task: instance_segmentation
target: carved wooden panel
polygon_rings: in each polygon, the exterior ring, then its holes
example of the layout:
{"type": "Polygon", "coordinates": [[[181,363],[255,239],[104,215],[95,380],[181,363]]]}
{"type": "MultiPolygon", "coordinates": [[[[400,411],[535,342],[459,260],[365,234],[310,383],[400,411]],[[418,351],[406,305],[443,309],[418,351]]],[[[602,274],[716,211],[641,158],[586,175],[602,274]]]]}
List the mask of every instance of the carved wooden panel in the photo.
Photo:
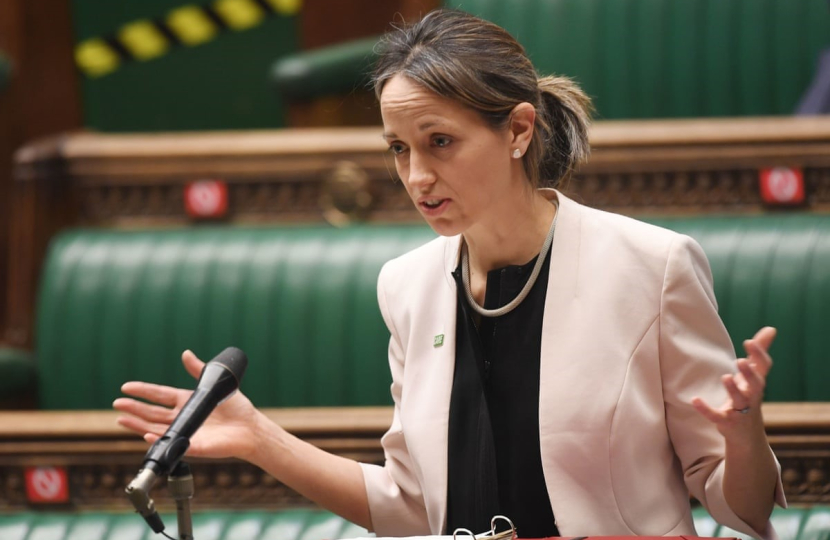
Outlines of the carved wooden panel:
{"type": "MultiPolygon", "coordinates": [[[[131,135],[78,134],[34,144],[18,153],[16,173],[19,182],[49,184],[64,178],[79,195],[77,222],[95,225],[190,224],[184,208],[182,187],[189,182],[214,178],[228,183],[230,206],[227,221],[317,221],[325,219],[330,193],[357,176],[365,176],[366,182],[352,188],[370,200],[354,220],[421,220],[396,177],[393,158],[385,152],[380,128],[360,128],[283,130],[271,132],[131,135]]],[[[612,122],[598,122],[591,130],[592,158],[568,183],[565,191],[592,206],[628,213],[757,212],[764,209],[759,190],[759,169],[770,167],[795,167],[803,170],[807,199],[804,209],[830,212],[830,119],[816,118],[732,119],[612,122]]],[[[339,202],[348,207],[348,199],[339,202]]]]}

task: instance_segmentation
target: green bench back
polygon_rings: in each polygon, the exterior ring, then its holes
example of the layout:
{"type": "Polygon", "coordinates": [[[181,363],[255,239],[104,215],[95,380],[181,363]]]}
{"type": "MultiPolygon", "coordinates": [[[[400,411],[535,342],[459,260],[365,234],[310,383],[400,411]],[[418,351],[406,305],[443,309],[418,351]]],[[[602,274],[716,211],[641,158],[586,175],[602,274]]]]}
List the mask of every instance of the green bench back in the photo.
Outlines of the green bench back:
{"type": "MultiPolygon", "coordinates": [[[[195,512],[193,516],[194,538],[201,540],[312,540],[367,537],[367,531],[323,510],[282,510],[277,512],[261,511],[229,511],[195,512]]],[[[141,517],[134,513],[88,513],[27,512],[18,514],[0,514],[0,537],[4,540],[155,540],[161,537],[152,533],[141,517]]],[[[810,508],[774,508],[772,521],[781,540],[830,540],[830,510],[823,505],[810,508]]],[[[747,536],[717,524],[703,508],[695,508],[693,515],[698,535],[704,537],[736,537],[749,540],[747,536]]],[[[166,514],[162,516],[168,534],[177,538],[175,515],[166,514]]]]}
{"type": "Polygon", "coordinates": [[[503,26],[524,45],[539,72],[574,76],[595,102],[600,118],[631,118],[725,116],[791,114],[811,81],[821,49],[830,46],[830,7],[825,0],[523,0],[445,0],[444,5],[465,10],[503,26]]]}
{"type": "MultiPolygon", "coordinates": [[[[259,407],[377,405],[391,404],[386,354],[388,335],[376,303],[376,278],[382,263],[436,236],[425,225],[398,226],[358,226],[342,230],[323,226],[250,229],[226,227],[137,232],[77,230],[59,235],[50,246],[41,282],[36,342],[40,406],[46,409],[108,409],[124,381],[136,379],[192,387],[178,357],[188,347],[206,361],[230,344],[246,350],[250,363],[242,388],[259,407]]],[[[812,214],[750,217],[667,219],[653,221],[699,239],[711,261],[722,316],[740,353],[740,343],[764,324],[777,325],[781,333],[772,350],[776,363],[766,394],[769,401],[830,401],[830,359],[824,342],[830,321],[830,218],[812,214]]]]}
{"type": "MultiPolygon", "coordinates": [[[[323,510],[299,509],[274,512],[264,511],[202,511],[193,513],[193,538],[200,540],[315,540],[365,537],[369,535],[365,529],[350,523],[337,516],[323,510]]],[[[137,513],[45,513],[28,512],[17,514],[0,514],[0,540],[157,540],[163,537],[152,532],[142,518],[137,513]]],[[[178,537],[175,514],[163,514],[162,519],[165,525],[165,532],[174,538],[178,537]]]]}
{"type": "Polygon", "coordinates": [[[40,405],[47,409],[108,408],[123,381],[136,379],[193,387],[193,382],[181,367],[180,353],[188,347],[206,361],[230,344],[242,348],[249,356],[249,367],[241,388],[260,406],[306,406],[387,404],[391,379],[385,360],[388,336],[377,307],[376,280],[381,264],[435,235],[422,227],[355,227],[345,230],[323,227],[263,229],[218,228],[131,232],[73,231],[59,236],[51,245],[41,284],[37,325],[37,353],[40,405]]]}

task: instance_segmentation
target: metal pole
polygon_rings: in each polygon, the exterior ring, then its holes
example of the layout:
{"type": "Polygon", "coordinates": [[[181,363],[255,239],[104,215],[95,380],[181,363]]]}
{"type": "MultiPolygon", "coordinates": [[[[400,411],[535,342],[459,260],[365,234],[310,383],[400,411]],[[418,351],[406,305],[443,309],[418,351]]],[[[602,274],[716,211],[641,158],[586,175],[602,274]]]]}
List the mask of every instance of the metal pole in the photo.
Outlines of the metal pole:
{"type": "Polygon", "coordinates": [[[194,494],[194,483],[192,474],[189,466],[184,461],[180,461],[168,477],[168,489],[176,504],[177,512],[178,536],[179,540],[193,540],[192,519],[190,507],[190,500],[194,494]]]}

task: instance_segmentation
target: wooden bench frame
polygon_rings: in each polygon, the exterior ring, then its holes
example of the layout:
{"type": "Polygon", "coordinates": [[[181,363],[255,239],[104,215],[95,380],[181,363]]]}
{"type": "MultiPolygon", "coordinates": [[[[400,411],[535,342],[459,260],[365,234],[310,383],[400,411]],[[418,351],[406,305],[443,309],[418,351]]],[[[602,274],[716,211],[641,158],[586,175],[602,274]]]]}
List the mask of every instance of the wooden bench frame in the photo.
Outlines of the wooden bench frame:
{"type": "MultiPolygon", "coordinates": [[[[15,510],[27,507],[24,472],[27,467],[62,466],[68,469],[72,497],[69,507],[73,509],[129,509],[123,490],[136,473],[147,448],[145,441],[115,424],[117,413],[112,411],[0,412],[0,506],[0,510],[15,510]]],[[[785,491],[790,503],[830,503],[830,403],[764,403],[765,424],[771,444],[781,463],[785,491]]],[[[265,414],[290,432],[325,450],[367,463],[383,463],[380,438],[391,423],[392,411],[389,407],[367,408],[266,409],[265,414]]],[[[247,508],[278,508],[309,506],[309,502],[254,466],[235,460],[194,460],[192,464],[196,483],[195,505],[200,507],[247,508]]],[[[173,507],[162,483],[152,493],[162,509],[173,507]]]]}

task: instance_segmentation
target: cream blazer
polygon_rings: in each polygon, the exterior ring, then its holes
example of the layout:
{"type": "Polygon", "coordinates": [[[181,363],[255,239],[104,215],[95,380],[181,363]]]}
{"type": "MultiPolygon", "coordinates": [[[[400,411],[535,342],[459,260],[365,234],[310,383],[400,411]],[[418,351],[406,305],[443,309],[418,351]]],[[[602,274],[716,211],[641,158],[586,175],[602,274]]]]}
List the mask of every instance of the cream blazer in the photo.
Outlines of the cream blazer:
{"type": "MultiPolygon", "coordinates": [[[[582,206],[553,190],[543,190],[548,198],[559,197],[559,215],[552,250],[541,346],[539,429],[543,472],[557,526],[563,536],[616,535],[694,535],[689,499],[690,491],[718,522],[760,538],[774,538],[774,530],[754,531],[731,511],[723,496],[724,440],[713,426],[689,404],[695,395],[718,407],[727,397],[719,376],[736,371],[734,347],[717,311],[708,260],[692,238],[634,220],[582,206]]],[[[384,466],[362,464],[373,527],[378,536],[445,534],[448,452],[448,419],[455,358],[456,286],[451,273],[458,264],[460,237],[442,237],[385,264],[378,279],[379,307],[391,334],[389,353],[394,404],[393,424],[382,439],[386,460],[384,466]],[[443,334],[443,345],[434,346],[434,337],[443,334]]],[[[776,501],[786,506],[779,470],[776,501]]]]}

